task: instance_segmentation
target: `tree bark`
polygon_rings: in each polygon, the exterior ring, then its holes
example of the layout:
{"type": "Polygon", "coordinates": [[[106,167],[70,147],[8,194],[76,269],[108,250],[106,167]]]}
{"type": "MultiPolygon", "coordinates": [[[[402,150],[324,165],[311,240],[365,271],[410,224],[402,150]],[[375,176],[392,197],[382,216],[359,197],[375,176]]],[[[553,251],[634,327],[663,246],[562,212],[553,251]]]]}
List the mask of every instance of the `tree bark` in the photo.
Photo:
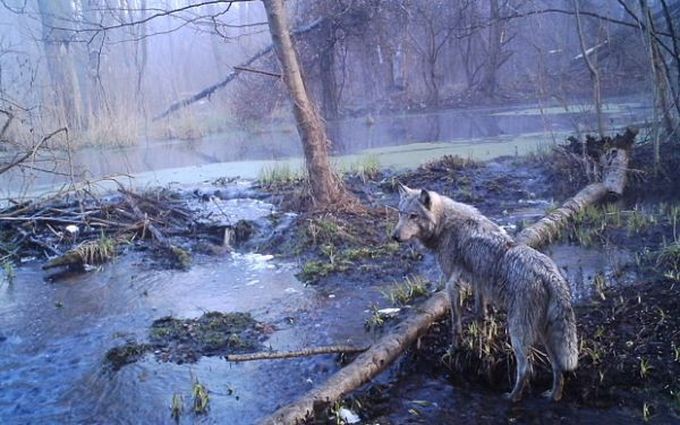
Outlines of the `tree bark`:
{"type": "MultiPolygon", "coordinates": [[[[295,402],[279,409],[261,422],[262,425],[297,424],[313,417],[318,412],[370,381],[384,370],[437,321],[443,319],[448,312],[449,304],[447,295],[441,291],[436,293],[410,316],[381,338],[366,351],[361,354],[351,363],[337,372],[324,384],[311,390],[295,402]]],[[[606,163],[612,165],[605,170],[604,181],[609,183],[600,183],[589,185],[565,203],[558,214],[551,214],[527,229],[518,236],[518,240],[530,246],[536,247],[551,239],[553,232],[585,207],[601,200],[612,190],[618,192],[625,182],[628,155],[626,149],[613,148],[616,152],[608,151],[607,156],[622,154],[617,162],[607,158],[606,163]]]]}
{"type": "Polygon", "coordinates": [[[298,132],[301,138],[311,190],[312,197],[317,207],[325,207],[340,201],[344,193],[338,180],[331,169],[328,151],[330,143],[327,136],[325,126],[312,99],[305,86],[298,57],[289,31],[286,12],[283,0],[262,0],[266,11],[274,49],[281,65],[283,79],[289,91],[293,104],[293,110],[297,125],[298,132]]]}

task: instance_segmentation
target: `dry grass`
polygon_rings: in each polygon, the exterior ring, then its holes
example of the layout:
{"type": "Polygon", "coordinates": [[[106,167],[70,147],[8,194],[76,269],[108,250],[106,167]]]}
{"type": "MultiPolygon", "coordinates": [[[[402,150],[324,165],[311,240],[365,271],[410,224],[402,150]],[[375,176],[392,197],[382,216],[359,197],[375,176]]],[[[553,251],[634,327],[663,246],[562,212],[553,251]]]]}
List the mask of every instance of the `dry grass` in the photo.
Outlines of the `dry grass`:
{"type": "Polygon", "coordinates": [[[92,265],[105,263],[115,257],[117,253],[117,242],[113,239],[103,235],[97,240],[84,242],[73,250],[82,258],[83,263],[92,265]]]}

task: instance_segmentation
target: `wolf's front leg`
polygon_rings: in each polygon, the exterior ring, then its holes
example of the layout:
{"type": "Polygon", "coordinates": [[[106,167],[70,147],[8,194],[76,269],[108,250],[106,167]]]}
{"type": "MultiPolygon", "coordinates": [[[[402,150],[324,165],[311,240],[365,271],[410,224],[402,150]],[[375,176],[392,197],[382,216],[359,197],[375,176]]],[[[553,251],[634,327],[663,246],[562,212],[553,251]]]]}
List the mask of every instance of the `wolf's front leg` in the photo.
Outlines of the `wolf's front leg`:
{"type": "Polygon", "coordinates": [[[458,347],[462,331],[460,296],[460,291],[459,282],[460,274],[455,272],[447,279],[446,288],[450,303],[452,334],[452,342],[451,346],[453,350],[458,347]]]}

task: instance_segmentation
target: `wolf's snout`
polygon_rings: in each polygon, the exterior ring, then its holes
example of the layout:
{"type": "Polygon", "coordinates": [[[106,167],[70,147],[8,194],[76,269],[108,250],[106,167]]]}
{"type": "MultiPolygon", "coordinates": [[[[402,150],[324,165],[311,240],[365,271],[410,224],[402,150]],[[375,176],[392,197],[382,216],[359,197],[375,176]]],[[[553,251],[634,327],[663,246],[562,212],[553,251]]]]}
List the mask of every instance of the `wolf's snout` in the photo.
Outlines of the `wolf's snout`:
{"type": "Polygon", "coordinates": [[[398,233],[396,231],[392,233],[391,237],[394,241],[399,242],[401,242],[401,239],[398,233]]]}

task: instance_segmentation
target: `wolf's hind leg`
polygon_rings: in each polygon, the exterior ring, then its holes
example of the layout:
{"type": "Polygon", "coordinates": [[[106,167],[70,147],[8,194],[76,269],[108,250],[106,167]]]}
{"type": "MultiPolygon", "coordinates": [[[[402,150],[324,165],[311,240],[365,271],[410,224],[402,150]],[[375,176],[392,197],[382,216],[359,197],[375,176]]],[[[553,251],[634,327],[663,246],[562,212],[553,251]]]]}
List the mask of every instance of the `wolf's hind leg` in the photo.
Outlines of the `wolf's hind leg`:
{"type": "Polygon", "coordinates": [[[549,344],[545,343],[545,347],[551,364],[553,376],[552,388],[544,392],[543,396],[550,399],[554,401],[558,401],[562,398],[562,394],[564,382],[563,372],[559,364],[558,359],[549,344]]]}
{"type": "Polygon", "coordinates": [[[454,349],[458,347],[460,337],[462,333],[461,308],[460,305],[460,288],[458,283],[459,275],[454,273],[447,281],[446,286],[447,293],[449,298],[451,314],[451,328],[452,342],[451,344],[454,349]]]}
{"type": "Polygon", "coordinates": [[[528,356],[532,343],[527,336],[511,328],[510,331],[511,342],[516,360],[516,375],[515,384],[511,393],[507,394],[506,397],[514,402],[517,402],[521,400],[524,388],[531,371],[531,365],[528,356]]]}

